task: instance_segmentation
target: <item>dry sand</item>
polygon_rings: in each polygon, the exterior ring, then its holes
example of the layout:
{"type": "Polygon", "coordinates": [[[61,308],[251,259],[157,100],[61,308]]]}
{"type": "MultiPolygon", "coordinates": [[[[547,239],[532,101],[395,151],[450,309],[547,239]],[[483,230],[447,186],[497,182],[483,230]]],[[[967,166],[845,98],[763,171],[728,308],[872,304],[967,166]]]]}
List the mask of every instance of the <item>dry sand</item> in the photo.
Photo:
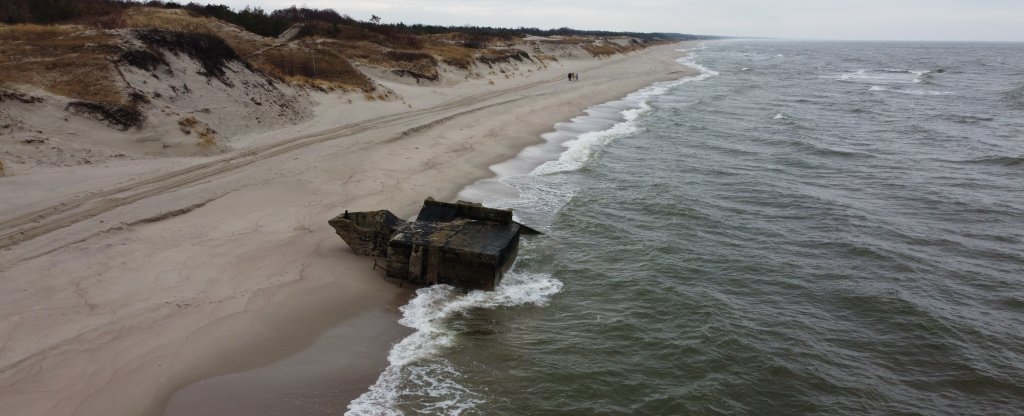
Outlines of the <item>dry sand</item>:
{"type": "Polygon", "coordinates": [[[398,310],[412,292],[372,270],[372,259],[355,256],[325,221],[342,211],[387,208],[405,217],[413,214],[426,195],[449,201],[465,185],[492,174],[487,167],[513,156],[556,123],[580,114],[585,107],[622,97],[657,80],[677,79],[695,72],[676,63],[682,44],[606,59],[561,59],[544,70],[523,70],[513,77],[482,77],[451,85],[416,85],[398,80],[378,80],[404,98],[400,101],[352,104],[344,97],[316,94],[315,116],[296,126],[234,138],[229,151],[218,155],[139,160],[36,170],[0,179],[0,231],[26,234],[0,252],[0,408],[4,415],[103,415],[162,414],[169,401],[172,414],[311,413],[321,405],[338,411],[367,388],[385,366],[387,349],[408,331],[397,324],[398,310]],[[265,405],[274,396],[293,404],[277,409],[265,405]],[[565,73],[580,72],[581,82],[567,83],[565,73]]]}

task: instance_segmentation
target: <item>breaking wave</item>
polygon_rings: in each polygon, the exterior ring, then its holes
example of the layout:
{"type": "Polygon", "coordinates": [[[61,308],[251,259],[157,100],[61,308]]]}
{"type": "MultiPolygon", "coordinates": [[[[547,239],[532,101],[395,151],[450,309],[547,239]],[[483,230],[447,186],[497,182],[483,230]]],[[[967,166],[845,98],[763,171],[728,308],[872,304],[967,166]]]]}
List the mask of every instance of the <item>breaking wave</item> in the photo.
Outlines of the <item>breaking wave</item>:
{"type": "Polygon", "coordinates": [[[903,94],[914,95],[950,95],[954,94],[953,92],[943,91],[932,91],[913,89],[911,90],[896,88],[881,86],[873,86],[869,88],[869,91],[883,91],[903,94]]]}
{"type": "Polygon", "coordinates": [[[446,324],[450,318],[465,314],[474,309],[531,305],[544,306],[562,287],[562,282],[549,275],[510,272],[494,291],[471,291],[466,293],[447,285],[435,285],[417,290],[416,295],[408,304],[400,308],[403,314],[400,323],[416,331],[393,346],[388,356],[389,365],[370,389],[348,405],[348,416],[392,415],[396,416],[404,414],[397,404],[413,407],[419,413],[458,415],[473,408],[482,401],[481,395],[459,384],[460,374],[441,356],[457,344],[459,331],[446,324]],[[431,397],[430,402],[414,399],[418,397],[431,397]]]}
{"type": "Polygon", "coordinates": [[[947,114],[941,116],[942,119],[962,124],[976,124],[980,123],[993,121],[995,119],[993,117],[983,116],[963,115],[957,114],[947,114]]]}
{"type": "MultiPolygon", "coordinates": [[[[620,100],[611,101],[585,109],[586,115],[577,117],[568,122],[555,124],[553,131],[541,135],[543,143],[528,147],[510,160],[491,166],[497,177],[480,180],[462,190],[457,197],[461,199],[482,202],[489,206],[503,208],[530,206],[539,215],[552,215],[574,196],[572,189],[547,190],[544,183],[529,178],[539,176],[579,170],[598,153],[600,149],[617,138],[636,132],[636,119],[651,109],[647,102],[653,97],[664,94],[672,88],[690,82],[700,81],[720,74],[697,63],[693,51],[706,49],[705,44],[692,49],[679,51],[691,53],[676,62],[698,70],[698,75],[672,81],[660,82],[635,92],[620,100]]],[[[547,221],[531,222],[531,226],[542,227],[547,221]]],[[[517,210],[517,218],[522,212],[517,210]]]]}
{"type": "Polygon", "coordinates": [[[1005,97],[1017,108],[1024,108],[1024,86],[1021,86],[1005,93],[1005,97]]]}
{"type": "MultiPolygon", "coordinates": [[[[636,119],[651,109],[647,102],[652,97],[663,94],[672,88],[690,82],[700,81],[720,74],[698,64],[691,55],[679,60],[681,64],[700,70],[699,75],[666,82],[657,83],[629,95],[622,100],[596,106],[605,109],[609,107],[619,108],[617,117],[620,121],[603,130],[587,131],[569,139],[562,141],[561,145],[566,148],[556,160],[547,161],[533,170],[532,174],[541,175],[578,170],[591,160],[598,150],[617,138],[636,132],[636,119]]],[[[556,125],[556,133],[541,136],[548,141],[566,136],[562,134],[572,128],[563,129],[556,125]]],[[[593,117],[595,107],[587,110],[588,116],[574,119],[573,123],[587,123],[586,117],[593,117]]]]}
{"type": "Polygon", "coordinates": [[[1007,166],[1009,167],[1024,166],[1024,155],[1015,157],[1009,156],[990,156],[964,160],[954,160],[953,163],[968,164],[977,164],[999,166],[1007,166]]]}
{"type": "Polygon", "coordinates": [[[862,69],[852,72],[840,74],[836,79],[844,82],[894,84],[912,84],[925,83],[927,79],[933,71],[923,70],[884,69],[862,69]]]}

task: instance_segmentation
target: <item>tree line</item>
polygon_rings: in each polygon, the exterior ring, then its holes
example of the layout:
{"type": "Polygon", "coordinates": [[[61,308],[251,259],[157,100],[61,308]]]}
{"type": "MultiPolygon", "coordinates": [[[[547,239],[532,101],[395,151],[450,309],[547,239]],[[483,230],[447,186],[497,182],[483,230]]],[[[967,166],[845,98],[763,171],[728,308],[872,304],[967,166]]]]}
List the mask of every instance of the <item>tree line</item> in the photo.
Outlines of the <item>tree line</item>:
{"type": "Polygon", "coordinates": [[[379,24],[379,18],[372,21],[359,21],[332,9],[318,9],[291,7],[268,12],[258,7],[248,7],[237,11],[225,5],[200,4],[193,2],[184,4],[171,1],[107,0],[3,0],[0,4],[0,22],[8,24],[27,23],[45,24],[60,23],[87,23],[92,19],[114,15],[131,7],[144,6],[186,10],[196,15],[211,17],[240,26],[246,30],[263,36],[276,37],[296,23],[315,23],[332,28],[335,33],[342,33],[341,27],[347,27],[364,32],[374,32],[393,37],[397,34],[407,35],[439,34],[456,32],[475,37],[511,38],[525,35],[542,36],[628,36],[646,40],[676,39],[681,40],[707,39],[712,37],[674,33],[655,33],[578,30],[566,27],[555,29],[521,28],[500,28],[469,26],[444,26],[419,24],[407,25],[402,23],[390,24],[379,24]]]}

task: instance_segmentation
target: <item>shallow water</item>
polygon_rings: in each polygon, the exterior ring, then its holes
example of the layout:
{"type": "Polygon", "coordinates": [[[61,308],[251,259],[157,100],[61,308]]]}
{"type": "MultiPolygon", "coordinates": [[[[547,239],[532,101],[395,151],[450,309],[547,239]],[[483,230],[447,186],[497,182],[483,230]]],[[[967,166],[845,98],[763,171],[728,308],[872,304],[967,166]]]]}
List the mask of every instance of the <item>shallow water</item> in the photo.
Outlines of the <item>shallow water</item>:
{"type": "Polygon", "coordinates": [[[1023,414],[1024,405],[1024,44],[716,42],[689,58],[705,74],[685,81],[659,84],[615,102],[596,107],[545,136],[549,143],[524,151],[520,158],[495,168],[504,177],[480,182],[461,193],[463,198],[515,209],[519,220],[547,231],[543,236],[525,238],[514,271],[496,292],[460,294],[444,287],[425,288],[404,310],[404,324],[420,330],[391,350],[391,366],[370,392],[350,405],[350,414],[941,414],[1023,414]]]}

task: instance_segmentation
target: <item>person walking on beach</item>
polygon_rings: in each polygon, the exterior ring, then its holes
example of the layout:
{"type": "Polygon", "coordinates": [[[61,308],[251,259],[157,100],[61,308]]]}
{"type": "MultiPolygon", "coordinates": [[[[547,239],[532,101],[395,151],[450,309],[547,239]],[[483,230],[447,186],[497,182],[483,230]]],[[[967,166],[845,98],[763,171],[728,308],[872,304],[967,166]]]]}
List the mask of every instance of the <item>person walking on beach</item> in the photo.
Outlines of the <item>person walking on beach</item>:
{"type": "Polygon", "coordinates": [[[570,72],[568,75],[568,79],[571,83],[573,81],[574,75],[574,74],[570,72]]]}
{"type": "Polygon", "coordinates": [[[579,81],[579,77],[578,73],[572,73],[573,77],[573,81],[579,81]]]}

